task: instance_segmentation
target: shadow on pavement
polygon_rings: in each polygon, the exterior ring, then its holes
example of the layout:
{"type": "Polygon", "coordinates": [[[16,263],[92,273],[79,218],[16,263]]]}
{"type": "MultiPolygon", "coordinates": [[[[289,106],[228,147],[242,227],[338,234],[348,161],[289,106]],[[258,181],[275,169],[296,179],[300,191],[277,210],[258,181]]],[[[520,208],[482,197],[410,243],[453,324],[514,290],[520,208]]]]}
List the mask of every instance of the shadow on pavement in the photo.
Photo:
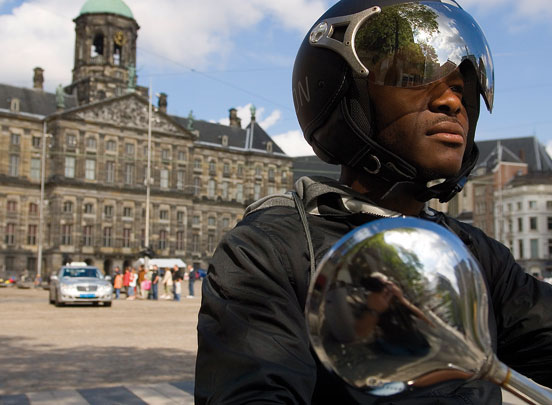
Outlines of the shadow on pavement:
{"type": "Polygon", "coordinates": [[[57,346],[43,345],[33,345],[29,339],[0,336],[0,395],[11,395],[34,391],[93,388],[131,384],[140,384],[173,381],[194,380],[195,353],[182,350],[153,348],[149,349],[126,347],[122,341],[120,346],[110,347],[86,346],[87,337],[82,335],[82,346],[61,349],[57,346]]]}

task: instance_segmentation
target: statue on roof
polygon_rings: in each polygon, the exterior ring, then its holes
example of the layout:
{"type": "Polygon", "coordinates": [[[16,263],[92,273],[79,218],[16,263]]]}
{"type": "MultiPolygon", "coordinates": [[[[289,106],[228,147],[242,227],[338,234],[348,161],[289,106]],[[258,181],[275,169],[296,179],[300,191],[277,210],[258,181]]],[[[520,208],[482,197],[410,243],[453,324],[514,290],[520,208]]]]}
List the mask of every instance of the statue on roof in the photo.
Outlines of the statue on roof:
{"type": "Polygon", "coordinates": [[[62,84],[59,84],[56,89],[56,105],[58,109],[64,109],[65,107],[65,95],[64,90],[62,84]]]}
{"type": "Polygon", "coordinates": [[[256,117],[256,107],[252,104],[250,108],[251,117],[251,121],[255,121],[256,117]]]}
{"type": "Polygon", "coordinates": [[[193,111],[194,110],[190,110],[189,114],[187,118],[187,125],[186,129],[191,130],[195,129],[193,127],[194,120],[193,111]]]}

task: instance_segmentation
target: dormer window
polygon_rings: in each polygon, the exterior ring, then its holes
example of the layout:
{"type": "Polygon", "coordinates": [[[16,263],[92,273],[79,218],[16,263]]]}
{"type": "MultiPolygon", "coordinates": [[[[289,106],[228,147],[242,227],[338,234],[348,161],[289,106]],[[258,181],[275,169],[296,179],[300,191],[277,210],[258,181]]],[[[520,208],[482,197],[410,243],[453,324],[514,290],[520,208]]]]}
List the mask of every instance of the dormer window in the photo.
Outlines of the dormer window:
{"type": "Polygon", "coordinates": [[[10,104],[10,111],[14,113],[19,113],[20,111],[20,100],[17,98],[12,98],[10,104]]]}
{"type": "Polygon", "coordinates": [[[221,142],[223,147],[227,147],[228,145],[228,136],[226,135],[222,135],[222,137],[221,142]]]}
{"type": "Polygon", "coordinates": [[[269,142],[266,143],[266,149],[267,153],[272,153],[273,151],[273,143],[269,141],[269,142]]]}

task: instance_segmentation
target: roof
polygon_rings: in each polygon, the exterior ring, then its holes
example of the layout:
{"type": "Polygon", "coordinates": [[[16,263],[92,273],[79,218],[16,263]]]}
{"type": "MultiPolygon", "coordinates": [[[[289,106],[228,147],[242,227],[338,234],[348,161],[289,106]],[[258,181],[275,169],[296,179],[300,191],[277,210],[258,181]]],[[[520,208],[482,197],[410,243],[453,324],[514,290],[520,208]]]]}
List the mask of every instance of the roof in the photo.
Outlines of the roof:
{"type": "MultiPolygon", "coordinates": [[[[10,110],[11,99],[16,98],[20,100],[20,112],[39,115],[48,115],[56,112],[57,109],[56,94],[33,89],[18,87],[2,84],[0,84],[0,109],[10,110]]],[[[65,94],[64,96],[65,108],[71,108],[77,105],[76,96],[65,94]]]]}
{"type": "Polygon", "coordinates": [[[536,137],[532,136],[530,137],[510,138],[475,142],[479,148],[480,154],[476,167],[486,167],[490,170],[494,167],[499,160],[503,162],[522,163],[527,163],[529,172],[552,172],[552,159],[548,154],[545,147],[540,143],[536,137]]]}
{"type": "Polygon", "coordinates": [[[294,160],[293,167],[294,181],[297,181],[300,177],[307,176],[323,176],[331,178],[335,180],[339,180],[341,170],[341,166],[327,163],[323,161],[315,155],[310,155],[308,156],[296,157],[294,160]]]}
{"type": "MultiPolygon", "coordinates": [[[[192,126],[194,130],[199,131],[199,142],[217,145],[222,145],[222,136],[228,135],[228,147],[253,150],[266,151],[267,142],[272,142],[273,146],[272,153],[286,154],[264,130],[260,127],[256,121],[244,128],[235,127],[199,120],[193,120],[192,126]]],[[[184,128],[188,128],[189,118],[174,116],[170,116],[184,128]]]]}
{"type": "Polygon", "coordinates": [[[133,13],[127,5],[121,0],[87,0],[83,6],[80,11],[79,16],[85,14],[96,14],[107,13],[111,14],[120,15],[132,19],[134,19],[133,13]]]}

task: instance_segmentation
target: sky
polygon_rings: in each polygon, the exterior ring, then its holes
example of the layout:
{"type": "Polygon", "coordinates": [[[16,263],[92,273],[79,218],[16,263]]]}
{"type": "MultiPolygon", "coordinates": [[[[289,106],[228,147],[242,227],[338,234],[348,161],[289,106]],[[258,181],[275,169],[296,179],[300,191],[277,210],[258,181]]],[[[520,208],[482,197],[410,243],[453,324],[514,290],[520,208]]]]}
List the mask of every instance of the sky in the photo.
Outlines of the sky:
{"type": "MultiPolygon", "coordinates": [[[[125,0],[139,25],[137,64],[138,84],[147,87],[151,84],[154,93],[168,93],[168,113],[187,117],[191,111],[196,119],[227,124],[229,108],[236,108],[244,126],[249,122],[251,105],[256,106],[256,119],[281,148],[291,156],[309,155],[313,152],[303,138],[295,115],[291,91],[291,78],[294,60],[300,43],[318,17],[336,1],[324,0],[154,0],[125,0]]],[[[495,100],[493,113],[489,114],[483,103],[476,134],[476,140],[536,136],[552,156],[552,73],[552,0],[459,0],[460,4],[475,18],[485,33],[493,54],[495,70],[495,100]]],[[[68,85],[71,81],[75,37],[74,20],[86,0],[0,0],[0,83],[32,88],[33,67],[39,66],[44,69],[45,89],[52,93],[59,84],[68,85]]]]}

